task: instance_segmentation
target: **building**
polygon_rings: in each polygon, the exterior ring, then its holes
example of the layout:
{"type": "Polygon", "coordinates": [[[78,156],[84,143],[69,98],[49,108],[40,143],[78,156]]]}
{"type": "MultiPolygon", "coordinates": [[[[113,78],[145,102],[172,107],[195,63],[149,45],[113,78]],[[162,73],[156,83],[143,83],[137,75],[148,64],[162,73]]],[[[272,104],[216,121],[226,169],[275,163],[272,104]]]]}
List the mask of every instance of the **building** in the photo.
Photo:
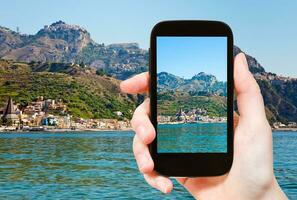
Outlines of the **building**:
{"type": "Polygon", "coordinates": [[[185,121],[186,119],[186,115],[184,111],[180,108],[178,112],[176,114],[176,120],[179,121],[185,121]]]}
{"type": "Polygon", "coordinates": [[[4,109],[3,112],[2,120],[3,124],[9,125],[9,124],[13,125],[11,124],[17,124],[15,123],[19,122],[19,118],[16,113],[16,111],[14,107],[13,102],[11,97],[9,97],[7,104],[4,109]]]}

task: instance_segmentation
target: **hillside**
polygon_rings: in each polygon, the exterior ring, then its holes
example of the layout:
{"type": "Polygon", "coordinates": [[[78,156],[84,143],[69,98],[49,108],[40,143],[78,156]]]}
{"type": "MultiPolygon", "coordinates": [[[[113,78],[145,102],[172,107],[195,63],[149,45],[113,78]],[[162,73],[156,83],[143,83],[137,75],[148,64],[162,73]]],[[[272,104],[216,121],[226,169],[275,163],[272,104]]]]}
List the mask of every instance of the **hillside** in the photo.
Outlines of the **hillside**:
{"type": "MultiPolygon", "coordinates": [[[[69,63],[78,63],[82,66],[89,66],[102,75],[106,74],[120,80],[123,80],[133,75],[147,70],[148,62],[148,51],[140,48],[137,43],[127,43],[104,45],[106,44],[99,44],[92,40],[90,35],[87,30],[77,25],[69,25],[62,21],[58,21],[41,29],[36,34],[32,35],[21,34],[4,27],[0,27],[0,58],[5,59],[11,59],[17,62],[22,62],[31,63],[33,72],[31,73],[48,73],[55,69],[55,64],[51,64],[48,67],[46,63],[69,63]]],[[[296,98],[297,88],[297,81],[295,78],[283,77],[265,71],[264,67],[258,62],[256,58],[246,54],[249,67],[251,71],[260,85],[266,107],[267,115],[271,123],[276,121],[287,122],[297,122],[297,102],[296,98]]],[[[67,64],[65,69],[61,69],[64,75],[68,73],[67,77],[77,73],[85,74],[75,67],[67,68],[67,64]]],[[[234,55],[242,51],[238,47],[234,46],[234,55]]],[[[97,77],[91,80],[97,81],[97,77]]],[[[127,99],[128,103],[131,100],[127,99]]]]}
{"type": "Polygon", "coordinates": [[[189,79],[185,79],[167,72],[161,72],[157,74],[158,108],[158,115],[167,115],[174,116],[180,108],[186,111],[199,108],[207,111],[209,116],[213,116],[222,117],[226,116],[227,108],[226,103],[226,83],[218,81],[216,77],[212,75],[201,72],[195,75],[189,79]]]}
{"type": "MultiPolygon", "coordinates": [[[[278,121],[285,123],[292,122],[297,122],[297,100],[296,96],[297,92],[297,78],[284,77],[270,72],[266,72],[264,68],[258,62],[256,59],[248,55],[247,54],[247,59],[250,70],[253,74],[261,89],[261,92],[263,96],[266,109],[266,113],[268,118],[271,123],[278,121]]],[[[234,55],[242,51],[238,47],[234,47],[234,55]]]]}
{"type": "Polygon", "coordinates": [[[121,111],[124,118],[131,118],[132,111],[135,107],[136,97],[130,95],[120,94],[119,81],[111,77],[105,75],[101,76],[96,74],[95,71],[89,68],[83,69],[78,66],[73,66],[65,64],[60,64],[56,63],[47,68],[38,68],[32,64],[13,62],[4,60],[0,60],[0,106],[2,107],[7,100],[8,95],[12,97],[15,103],[19,103],[22,108],[39,96],[42,96],[46,99],[61,99],[67,105],[69,113],[75,117],[92,118],[118,118],[114,113],[116,111],[121,111]]]}
{"type": "Polygon", "coordinates": [[[219,96],[193,96],[188,93],[181,92],[169,93],[171,92],[167,92],[163,93],[158,94],[158,115],[167,115],[174,116],[180,108],[183,110],[187,111],[198,108],[203,109],[207,111],[209,116],[223,117],[226,116],[227,105],[226,98],[227,97],[219,96]]]}
{"type": "Polygon", "coordinates": [[[266,107],[266,112],[268,117],[271,122],[276,121],[280,121],[284,123],[293,122],[297,122],[297,99],[296,95],[297,89],[297,79],[277,76],[276,74],[270,73],[256,73],[255,76],[257,81],[260,86],[263,96],[266,107]]]}

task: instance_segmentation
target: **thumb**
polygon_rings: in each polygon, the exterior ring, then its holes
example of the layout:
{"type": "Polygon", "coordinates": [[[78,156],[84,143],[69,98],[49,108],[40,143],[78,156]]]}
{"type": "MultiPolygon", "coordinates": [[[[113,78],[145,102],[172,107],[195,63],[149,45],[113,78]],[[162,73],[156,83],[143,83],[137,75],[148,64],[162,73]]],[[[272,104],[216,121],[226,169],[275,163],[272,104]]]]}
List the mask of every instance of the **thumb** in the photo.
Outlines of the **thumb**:
{"type": "Polygon", "coordinates": [[[235,89],[237,96],[237,101],[239,113],[241,119],[246,119],[254,121],[266,119],[264,104],[260,89],[257,83],[252,74],[249,70],[245,55],[242,52],[235,57],[234,64],[234,77],[235,89]]]}

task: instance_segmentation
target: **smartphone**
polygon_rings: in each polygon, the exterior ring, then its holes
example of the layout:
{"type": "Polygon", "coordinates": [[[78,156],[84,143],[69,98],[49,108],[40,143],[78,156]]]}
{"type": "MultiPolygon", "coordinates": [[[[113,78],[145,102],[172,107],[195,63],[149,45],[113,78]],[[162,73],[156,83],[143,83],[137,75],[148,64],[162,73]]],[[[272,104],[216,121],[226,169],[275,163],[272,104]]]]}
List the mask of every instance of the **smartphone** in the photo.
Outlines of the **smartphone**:
{"type": "Polygon", "coordinates": [[[166,176],[183,177],[212,176],[222,175],[230,170],[233,159],[233,93],[234,89],[233,78],[233,35],[231,29],[227,24],[217,21],[164,21],[155,25],[151,33],[150,44],[150,107],[151,111],[150,118],[156,130],[156,137],[150,145],[150,152],[155,164],[155,170],[159,173],[166,176]]]}

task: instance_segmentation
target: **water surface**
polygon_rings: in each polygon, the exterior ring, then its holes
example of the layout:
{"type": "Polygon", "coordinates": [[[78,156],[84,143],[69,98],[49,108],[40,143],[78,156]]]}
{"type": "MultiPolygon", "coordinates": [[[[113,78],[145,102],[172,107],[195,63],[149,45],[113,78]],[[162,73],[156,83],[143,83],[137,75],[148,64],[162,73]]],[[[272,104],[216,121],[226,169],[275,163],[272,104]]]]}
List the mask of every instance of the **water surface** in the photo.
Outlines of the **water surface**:
{"type": "Polygon", "coordinates": [[[157,148],[159,153],[222,153],[227,152],[227,123],[186,123],[184,124],[159,124],[158,129],[157,148]]]}
{"type": "MultiPolygon", "coordinates": [[[[0,134],[0,199],[102,199],[194,199],[181,187],[175,182],[175,190],[170,195],[164,195],[148,186],[144,181],[142,176],[138,171],[132,152],[132,132],[99,132],[97,133],[69,133],[65,134],[51,133],[0,134]]],[[[297,159],[296,155],[297,145],[297,133],[287,132],[276,132],[274,135],[274,145],[275,171],[280,184],[284,190],[291,199],[297,199],[297,159]]]]}

